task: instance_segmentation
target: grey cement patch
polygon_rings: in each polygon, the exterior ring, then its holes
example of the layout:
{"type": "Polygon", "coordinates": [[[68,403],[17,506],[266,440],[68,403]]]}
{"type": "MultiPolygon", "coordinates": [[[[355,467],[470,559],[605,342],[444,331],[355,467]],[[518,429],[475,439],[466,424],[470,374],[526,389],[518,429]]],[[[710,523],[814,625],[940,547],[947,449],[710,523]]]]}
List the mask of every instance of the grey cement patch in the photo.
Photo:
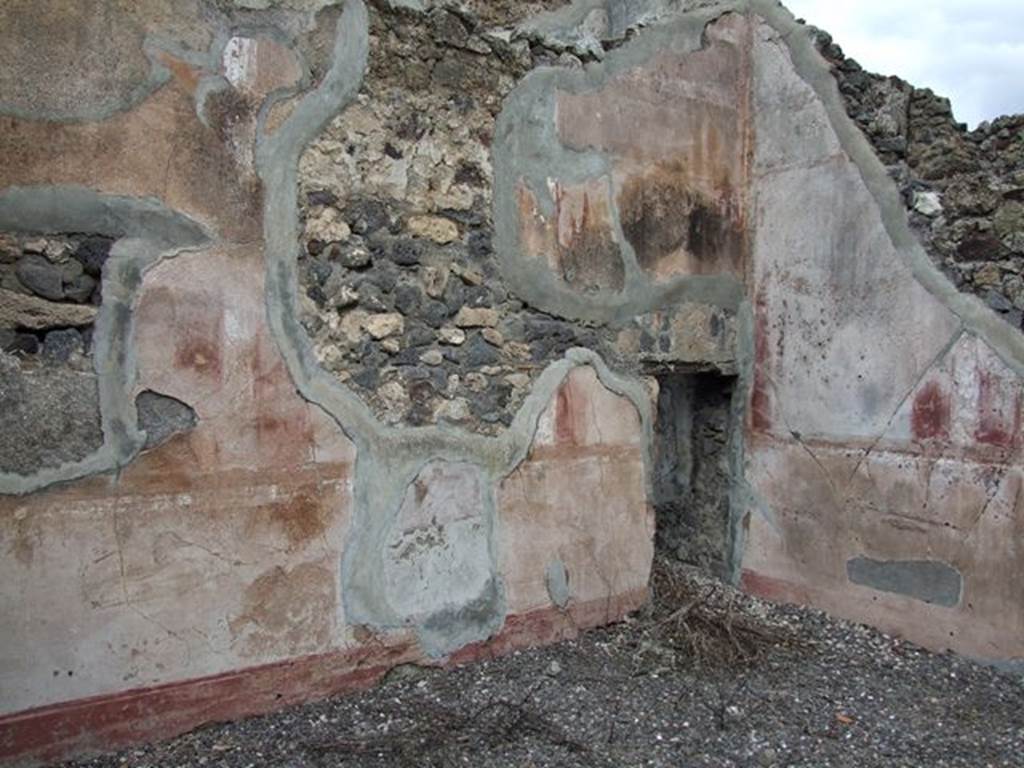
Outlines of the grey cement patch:
{"type": "Polygon", "coordinates": [[[383,595],[401,623],[444,626],[435,618],[480,602],[474,621],[478,621],[488,605],[497,612],[501,604],[494,557],[490,541],[494,518],[494,505],[488,480],[480,467],[464,462],[453,463],[434,461],[426,465],[407,488],[388,535],[383,563],[383,595]],[[480,595],[489,595],[489,599],[481,604],[480,595]]]}
{"type": "MultiPolygon", "coordinates": [[[[729,473],[732,481],[729,491],[729,539],[730,549],[726,554],[726,573],[723,579],[733,585],[739,584],[746,541],[746,528],[744,521],[751,507],[765,509],[766,517],[772,522],[773,512],[759,503],[746,477],[746,446],[743,429],[733,434],[728,450],[729,473]]],[[[745,424],[749,399],[748,394],[753,383],[755,359],[755,326],[753,306],[748,300],[741,304],[737,313],[737,374],[730,406],[730,418],[734,424],[745,424]]]]}
{"type": "Polygon", "coordinates": [[[161,444],[176,434],[191,430],[198,422],[197,415],[191,407],[177,399],[153,391],[147,390],[140,393],[136,398],[136,407],[139,430],[146,434],[143,449],[149,449],[161,444]]]}
{"type": "Polygon", "coordinates": [[[62,366],[43,364],[24,371],[13,357],[0,352],[0,473],[27,476],[41,469],[55,469],[66,463],[80,461],[99,449],[103,442],[97,376],[90,372],[78,372],[62,366]]]}
{"type": "Polygon", "coordinates": [[[43,232],[47,231],[92,232],[115,238],[146,239],[156,247],[166,248],[195,246],[209,240],[209,234],[201,225],[185,216],[167,209],[158,199],[103,195],[85,187],[73,185],[53,185],[34,187],[10,187],[0,191],[0,229],[18,232],[43,232]]]}
{"type": "Polygon", "coordinates": [[[554,560],[547,564],[545,571],[545,583],[548,594],[553,603],[563,609],[568,603],[570,596],[569,576],[564,564],[561,560],[554,560]]]}
{"type": "Polygon", "coordinates": [[[959,571],[946,563],[924,560],[905,560],[883,561],[865,557],[858,557],[847,561],[846,568],[848,577],[852,583],[880,591],[908,596],[927,603],[953,608],[959,603],[962,591],[962,577],[959,571]]]}
{"type": "Polygon", "coordinates": [[[447,607],[433,614],[418,627],[417,632],[420,644],[429,656],[440,658],[470,643],[491,637],[503,626],[506,608],[503,590],[500,580],[491,578],[476,597],[458,606],[447,607]]]}

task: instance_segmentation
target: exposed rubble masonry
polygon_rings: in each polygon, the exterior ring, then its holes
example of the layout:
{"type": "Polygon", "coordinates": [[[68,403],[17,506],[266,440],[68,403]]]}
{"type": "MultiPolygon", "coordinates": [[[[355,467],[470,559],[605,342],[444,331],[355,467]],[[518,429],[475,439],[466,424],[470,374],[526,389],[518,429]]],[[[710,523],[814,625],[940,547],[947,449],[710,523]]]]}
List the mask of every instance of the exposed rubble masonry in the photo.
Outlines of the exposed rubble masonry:
{"type": "Polygon", "coordinates": [[[866,74],[826,37],[767,0],[435,2],[431,0],[13,1],[0,4],[0,37],[14,54],[0,76],[0,706],[0,759],[33,763],[129,744],[373,683],[396,664],[459,664],[619,620],[644,604],[655,547],[767,596],[815,605],[936,647],[1007,665],[1024,658],[1021,384],[1022,143],[1020,118],[1004,118],[969,133],[952,122],[947,103],[899,81],[866,74]]]}

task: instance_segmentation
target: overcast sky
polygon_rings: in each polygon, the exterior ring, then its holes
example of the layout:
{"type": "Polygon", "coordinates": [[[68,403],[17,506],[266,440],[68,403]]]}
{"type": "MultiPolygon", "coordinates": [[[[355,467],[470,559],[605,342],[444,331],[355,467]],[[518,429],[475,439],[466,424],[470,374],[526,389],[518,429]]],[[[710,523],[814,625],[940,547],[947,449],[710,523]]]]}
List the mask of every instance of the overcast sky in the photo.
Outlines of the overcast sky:
{"type": "Polygon", "coordinates": [[[1024,0],[926,0],[917,4],[892,0],[782,0],[795,15],[829,32],[846,53],[867,69],[886,75],[895,74],[919,87],[927,87],[950,99],[957,119],[974,127],[977,123],[1004,114],[1024,113],[1024,0]]]}

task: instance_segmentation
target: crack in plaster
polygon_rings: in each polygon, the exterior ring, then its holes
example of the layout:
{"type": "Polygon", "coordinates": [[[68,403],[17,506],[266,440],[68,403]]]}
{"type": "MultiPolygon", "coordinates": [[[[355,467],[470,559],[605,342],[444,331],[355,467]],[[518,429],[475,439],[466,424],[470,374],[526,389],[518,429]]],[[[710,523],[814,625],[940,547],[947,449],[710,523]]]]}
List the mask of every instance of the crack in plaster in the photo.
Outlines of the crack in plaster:
{"type": "Polygon", "coordinates": [[[186,663],[191,663],[192,655],[192,650],[188,640],[148,614],[137,605],[130,595],[124,555],[124,541],[121,529],[120,516],[116,507],[111,510],[111,521],[116,545],[119,568],[120,583],[125,607],[149,624],[155,626],[168,636],[184,645],[186,654],[186,663]]]}
{"type": "Polygon", "coordinates": [[[935,368],[941,364],[964,335],[964,329],[963,326],[957,329],[943,348],[936,354],[928,365],[924,366],[920,374],[897,404],[891,415],[877,437],[871,443],[850,472],[846,482],[851,481],[865,461],[869,458],[880,442],[885,438],[903,407],[919,388],[922,383],[935,368]]]}

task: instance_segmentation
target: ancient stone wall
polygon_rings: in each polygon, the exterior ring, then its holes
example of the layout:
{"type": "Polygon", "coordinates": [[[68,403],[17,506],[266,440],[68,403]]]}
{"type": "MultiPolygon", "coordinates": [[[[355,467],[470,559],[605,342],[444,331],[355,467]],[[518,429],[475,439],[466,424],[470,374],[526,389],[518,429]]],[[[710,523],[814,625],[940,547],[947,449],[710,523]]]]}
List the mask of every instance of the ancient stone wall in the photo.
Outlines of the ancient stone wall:
{"type": "MultiPolygon", "coordinates": [[[[529,294],[505,283],[495,249],[492,146],[503,101],[521,79],[535,67],[580,70],[592,53],[550,49],[540,37],[512,39],[509,15],[491,11],[489,27],[471,11],[440,8],[418,15],[380,5],[371,10],[370,66],[354,105],[333,121],[303,155],[300,166],[305,231],[299,273],[303,292],[301,318],[320,363],[359,394],[386,423],[415,425],[449,423],[490,435],[510,424],[540,372],[572,347],[589,347],[620,370],[637,373],[640,362],[673,335],[663,323],[645,318],[580,325],[556,310],[533,307],[529,294]]],[[[608,225],[609,207],[605,189],[556,190],[552,229],[533,235],[557,272],[557,282],[587,296],[623,292],[627,270],[608,225]]],[[[686,183],[665,170],[653,180],[633,177],[624,193],[631,197],[621,225],[642,259],[654,260],[686,247],[687,237],[706,238],[706,258],[740,250],[741,243],[723,243],[713,211],[691,231],[673,231],[665,221],[687,222],[687,206],[704,205],[698,197],[689,201],[686,183]]],[[[720,343],[728,363],[728,340],[720,343]]],[[[722,314],[722,329],[732,321],[722,314]]]]}
{"type": "MultiPolygon", "coordinates": [[[[0,677],[0,755],[39,758],[132,741],[365,684],[399,663],[442,664],[554,639],[621,617],[644,602],[653,546],[653,522],[646,489],[653,389],[636,375],[637,360],[614,371],[589,339],[611,334],[532,310],[504,286],[491,253],[488,138],[465,143],[479,170],[443,180],[445,164],[462,156],[427,152],[428,191],[445,182],[479,190],[468,203],[370,187],[369,170],[348,177],[330,161],[324,184],[311,158],[341,137],[371,154],[374,146],[344,122],[357,117],[367,94],[391,104],[384,81],[395,41],[380,42],[388,25],[417,44],[452,30],[497,29],[496,48],[513,33],[491,3],[474,15],[404,13],[360,3],[190,4],[63,4],[56,1],[0,8],[3,33],[31,34],[36,43],[33,90],[4,81],[0,215],[3,243],[2,518],[0,677]],[[327,310],[307,279],[316,260],[350,283],[367,312],[355,324],[360,354],[332,366],[310,321],[327,310]],[[68,46],[97,46],[105,28],[117,37],[109,60],[91,70],[66,66],[68,46]],[[409,333],[379,333],[382,310],[395,309],[409,333]],[[407,407],[381,409],[390,384],[407,407]],[[438,282],[442,317],[427,312],[438,282]],[[364,264],[348,258],[362,245],[369,256],[364,264]]],[[[451,146],[461,112],[454,89],[420,83],[424,103],[399,115],[426,121],[440,148],[451,146]]],[[[506,79],[481,83],[476,91],[492,128],[504,93],[524,72],[475,42],[470,68],[485,62],[506,79]]],[[[387,123],[383,133],[412,158],[425,137],[387,123]]],[[[440,72],[457,45],[448,41],[425,53],[424,68],[440,72]]]]}
{"type": "Polygon", "coordinates": [[[1024,655],[1024,609],[1013,576],[1020,573],[1020,404],[1024,343],[1006,306],[985,305],[942,275],[924,248],[977,279],[983,261],[1000,269],[997,293],[1011,303],[1012,256],[978,258],[970,232],[990,234],[1014,253],[1014,121],[972,143],[927,96],[865,75],[772,2],[421,2],[417,0],[86,0],[20,0],[0,6],[0,41],[23,54],[0,78],[0,552],[0,756],[31,761],[139,741],[368,684],[399,663],[452,664],[560,638],[620,618],[643,604],[655,546],[771,597],[812,603],[930,644],[1005,663],[1024,655]],[[990,210],[955,216],[958,185],[981,189],[998,176],[990,210]]]}

